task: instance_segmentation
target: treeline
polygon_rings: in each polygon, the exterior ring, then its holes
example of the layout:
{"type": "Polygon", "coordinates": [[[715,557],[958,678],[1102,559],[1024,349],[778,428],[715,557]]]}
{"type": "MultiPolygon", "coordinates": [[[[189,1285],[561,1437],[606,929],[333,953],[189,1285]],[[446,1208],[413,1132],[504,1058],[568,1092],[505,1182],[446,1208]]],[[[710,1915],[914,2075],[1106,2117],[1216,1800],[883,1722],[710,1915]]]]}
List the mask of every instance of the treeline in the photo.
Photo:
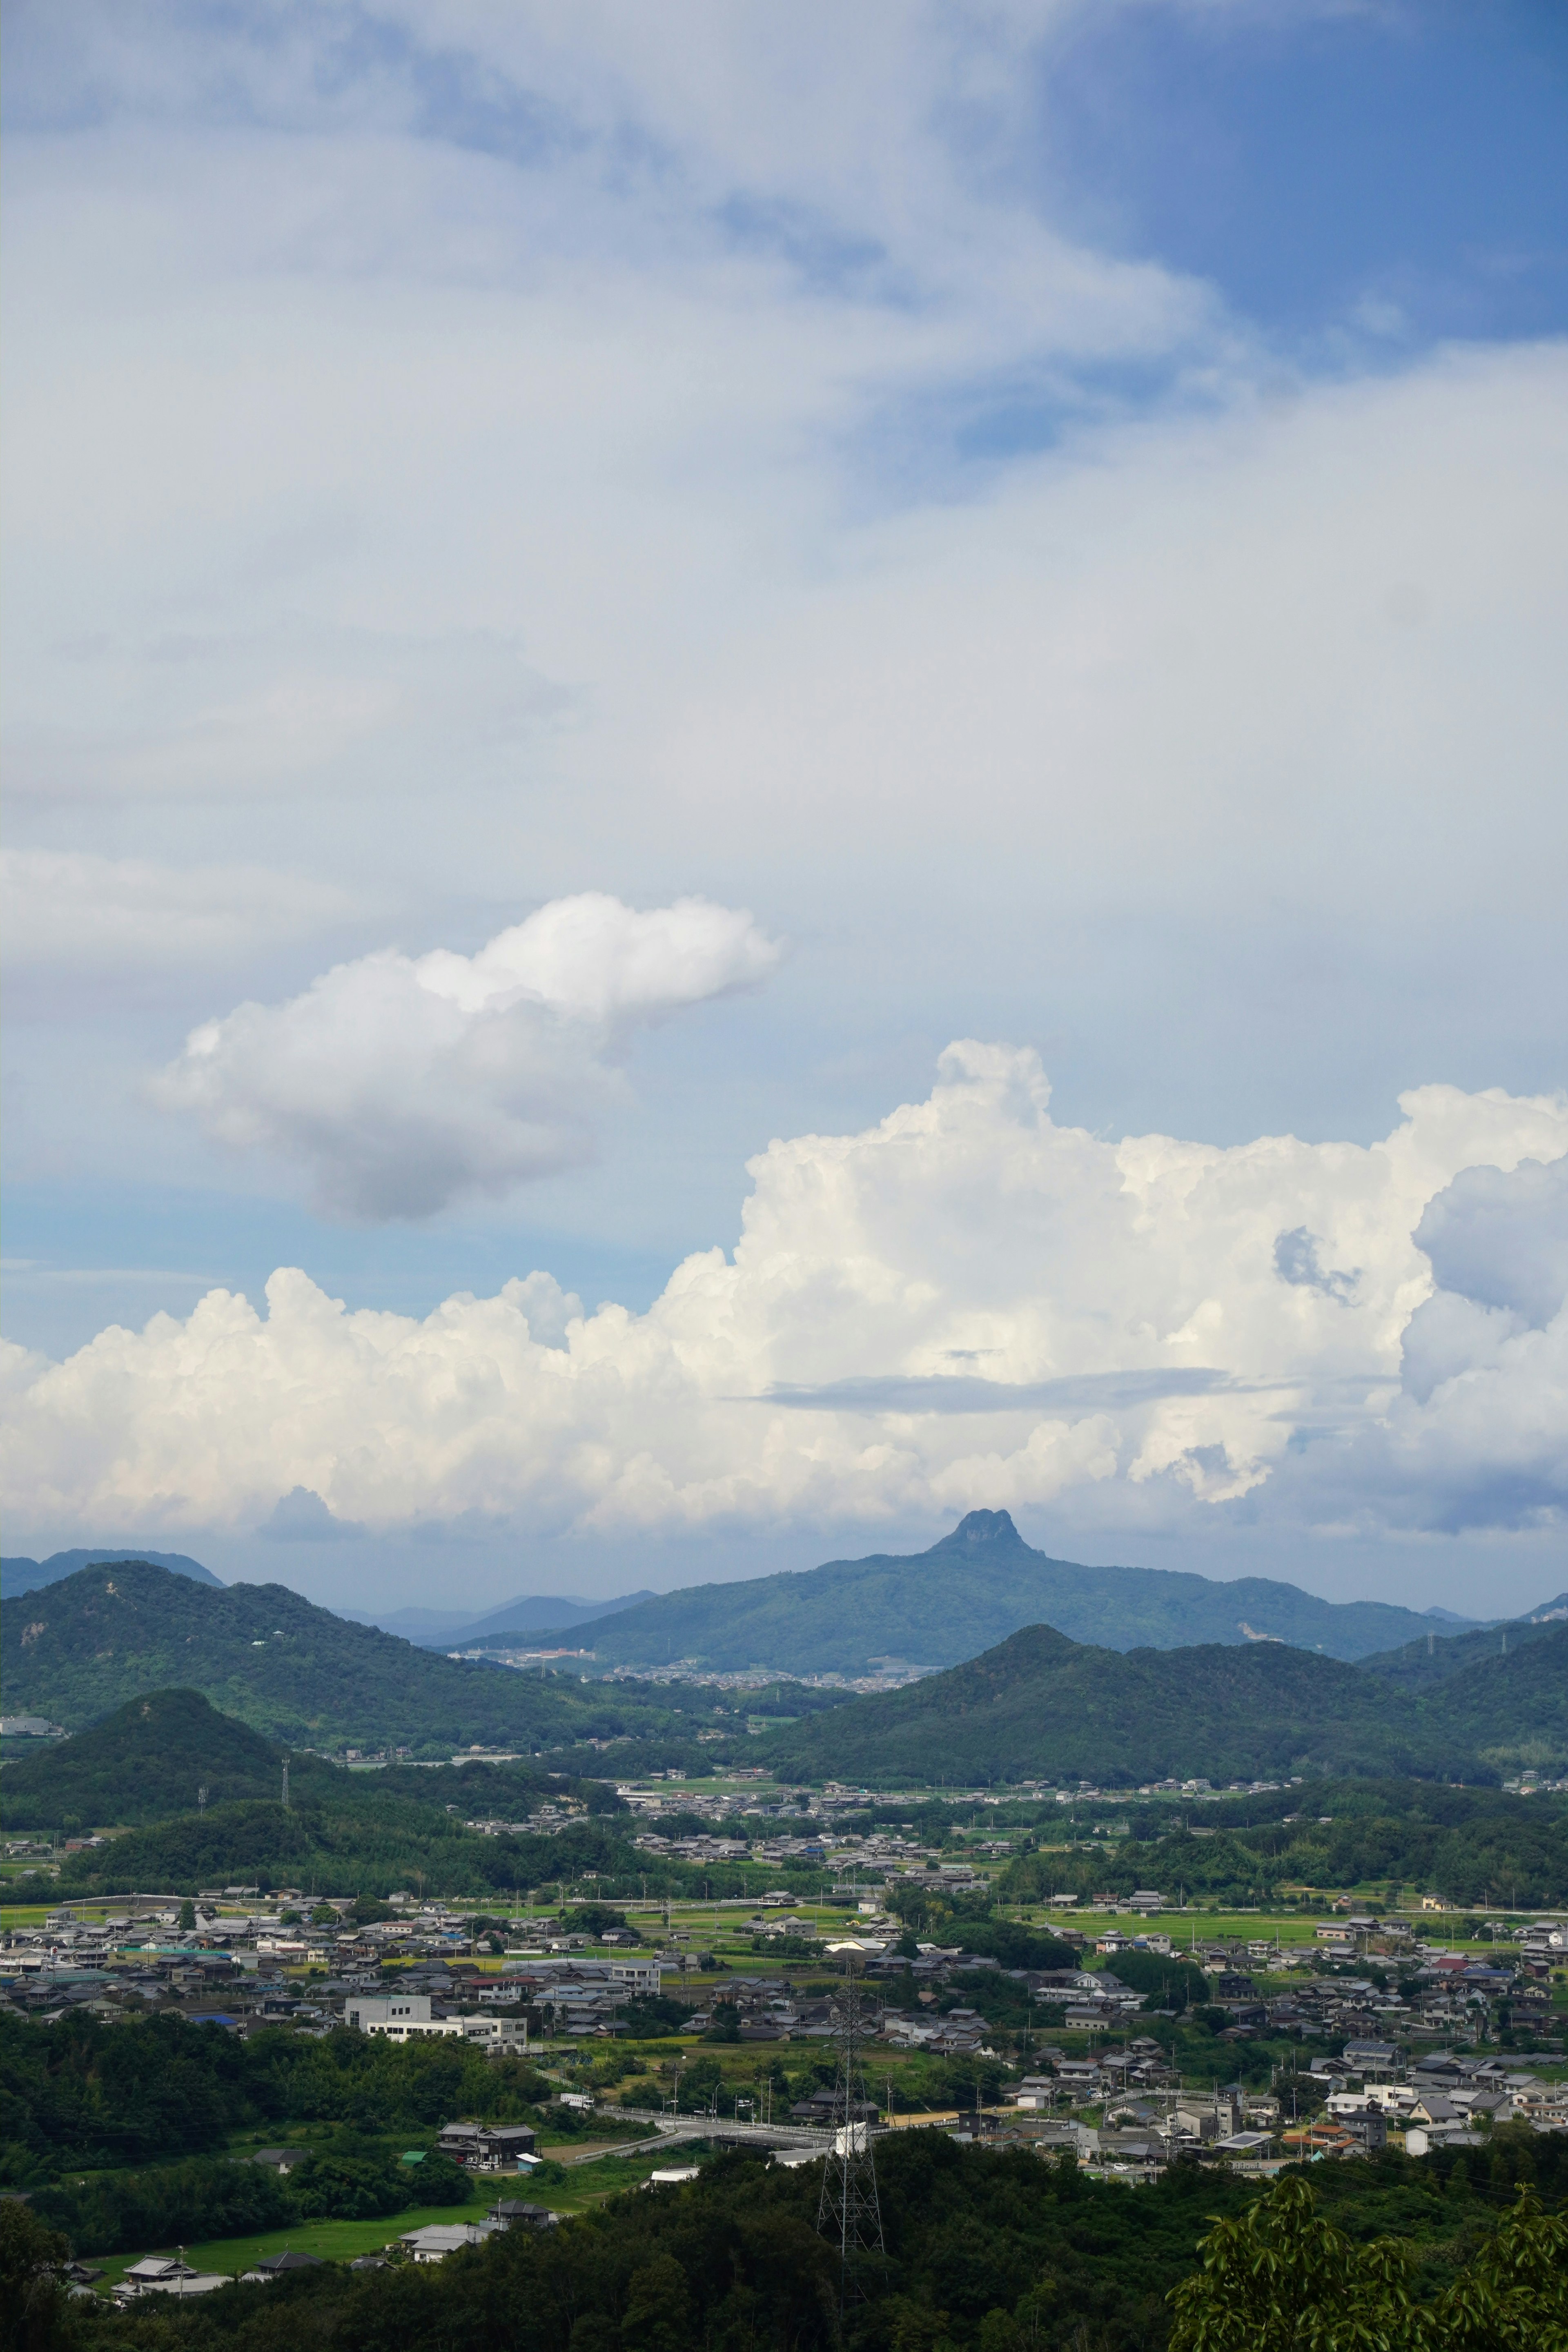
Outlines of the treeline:
{"type": "MultiPolygon", "coordinates": [[[[841,2320],[837,2250],[816,2224],[820,2181],[815,2168],[781,2172],[748,2151],[716,2157],[687,2189],[617,2199],[549,2232],[513,2231],[438,2264],[356,2275],[331,2264],[257,2290],[236,2287],[184,2305],[58,2309],[59,2352],[297,2352],[301,2341],[332,2352],[664,2352],[720,2351],[852,2352],[1158,2351],[1173,2340],[1173,2292],[1184,2284],[1181,2352],[1203,2346],[1370,2343],[1403,2352],[1441,2342],[1484,2352],[1560,2343],[1567,2318],[1563,2224],[1517,2200],[1517,2187],[1532,2182],[1551,2206],[1562,2195],[1564,2147],[1507,2131],[1478,2182],[1458,2164],[1388,2157],[1291,2177],[1268,2199],[1222,2170],[1182,2163],[1141,2192],[1084,2179],[1071,2159],[960,2147],[938,2133],[912,2132],[879,2143],[877,2166],[885,2252],[855,2263],[841,2320]],[[1207,2242],[1223,2294],[1207,2298],[1198,2248],[1207,2242]],[[1266,2298],[1284,2285],[1296,2306],[1268,2316],[1266,2298]]],[[[39,2222],[23,2211],[7,2222],[9,2269],[20,2284],[39,2265],[39,2222]]]]}
{"type": "Polygon", "coordinates": [[[238,2129],[310,2122],[348,2125],[363,2133],[435,2127],[458,2115],[537,2123],[552,2090],[547,2080],[521,2058],[491,2059],[455,2036],[400,2044],[341,2028],[317,2040],[282,2028],[258,2031],[243,2040],[215,2025],[196,2025],[169,2012],[110,2025],[79,2011],[49,2025],[0,2016],[0,2183],[14,2189],[45,2181],[63,2171],[148,2166],[178,2148],[195,2156],[222,2148],[238,2129]]]}
{"type": "Polygon", "coordinates": [[[1464,1906],[1553,1907],[1568,1902],[1568,1801],[1552,1797],[1516,1798],[1499,1792],[1402,1780],[1323,1784],[1193,1808],[1186,1821],[1169,1827],[1170,1814],[1151,1807],[1133,1816],[1133,1834],[1083,1850],[1037,1851],[1015,1857],[995,1881],[998,1900],[1024,1905],[1049,1899],[1053,1894],[1130,1895],[1137,1888],[1228,1901],[1275,1899],[1281,1890],[1381,1885],[1387,1895],[1433,1892],[1464,1906]]]}
{"type": "Polygon", "coordinates": [[[403,2163],[395,2151],[354,2146],[345,2151],[313,2151],[287,2174],[241,2159],[195,2158],[179,2164],[57,2183],[30,2193],[29,2202],[41,2220],[63,2232],[78,2256],[105,2255],[144,2248],[260,2233],[319,2218],[357,2220],[393,2216],[416,2208],[448,2208],[468,2202],[473,2187],[463,2168],[432,2150],[416,2166],[403,2163]]]}

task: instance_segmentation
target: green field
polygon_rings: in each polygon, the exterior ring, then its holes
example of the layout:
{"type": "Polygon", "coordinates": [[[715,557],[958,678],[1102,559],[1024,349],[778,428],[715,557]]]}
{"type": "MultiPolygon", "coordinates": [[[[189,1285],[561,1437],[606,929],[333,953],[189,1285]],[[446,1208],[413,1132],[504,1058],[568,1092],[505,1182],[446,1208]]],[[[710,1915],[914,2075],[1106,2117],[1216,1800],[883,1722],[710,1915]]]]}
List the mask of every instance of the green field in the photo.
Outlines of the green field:
{"type": "MultiPolygon", "coordinates": [[[[262,2258],[290,2248],[327,2261],[347,2263],[364,2253],[381,2252],[414,2228],[446,2222],[479,2220],[501,2197],[520,2197],[566,2215],[580,2212],[641,2183],[660,2160],[685,2163],[701,2160],[682,2149],[663,2158],[657,2145],[636,2156],[598,2158],[573,2166],[566,2183],[536,2185],[513,2175],[487,2176],[479,2193],[468,2205],[362,2221],[305,2221],[286,2230],[187,2245],[150,2246],[121,2255],[90,2259],[102,2273],[99,2290],[105,2293],[122,2278],[127,2268],[149,2255],[180,2254],[199,2271],[237,2276],[262,2258]]],[[[289,2137],[297,2140],[304,2136],[296,2128],[289,2137]]]]}

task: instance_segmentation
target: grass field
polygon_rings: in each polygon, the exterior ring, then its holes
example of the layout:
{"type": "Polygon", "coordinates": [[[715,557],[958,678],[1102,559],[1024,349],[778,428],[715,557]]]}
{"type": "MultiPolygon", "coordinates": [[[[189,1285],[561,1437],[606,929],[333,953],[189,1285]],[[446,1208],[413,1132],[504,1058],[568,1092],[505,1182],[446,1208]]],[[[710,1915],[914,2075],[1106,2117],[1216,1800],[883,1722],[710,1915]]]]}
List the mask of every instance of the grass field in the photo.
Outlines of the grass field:
{"type": "MultiPolygon", "coordinates": [[[[237,2276],[264,2256],[289,2249],[342,2263],[365,2253],[380,2252],[411,2230],[431,2224],[480,2220],[497,2200],[517,2196],[566,2215],[582,2212],[623,2191],[639,2187],[657,2164],[700,2162],[685,2147],[667,2153],[652,2144],[646,2151],[625,2157],[595,2157],[573,2166],[564,2183],[535,2184],[510,2175],[488,2178],[480,2194],[463,2207],[419,2210],[376,2220],[303,2221],[287,2229],[184,2246],[182,2257],[197,2270],[237,2276]]],[[[88,2257],[101,2271],[100,2292],[116,2284],[130,2265],[148,2255],[172,2255],[183,2250],[161,2244],[110,2257],[88,2257]]]]}

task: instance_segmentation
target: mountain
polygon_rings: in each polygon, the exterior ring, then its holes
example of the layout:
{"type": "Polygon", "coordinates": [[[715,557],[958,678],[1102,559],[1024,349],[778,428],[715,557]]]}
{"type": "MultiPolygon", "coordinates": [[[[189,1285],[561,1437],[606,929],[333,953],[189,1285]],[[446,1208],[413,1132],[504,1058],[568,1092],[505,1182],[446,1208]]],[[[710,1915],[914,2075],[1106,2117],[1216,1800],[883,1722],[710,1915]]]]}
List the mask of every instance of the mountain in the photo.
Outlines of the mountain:
{"type": "Polygon", "coordinates": [[[92,1564],[107,1565],[133,1560],[145,1561],[214,1587],[223,1581],[199,1562],[184,1555],[108,1547],[57,1552],[42,1562],[20,1556],[0,1559],[0,1594],[6,1598],[18,1597],[53,1584],[92,1564]]]}
{"type": "Polygon", "coordinates": [[[1393,1649],[1366,1657],[1360,1662],[1364,1670],[1410,1691],[1428,1690],[1491,1660],[1509,1660],[1529,1646],[1562,1635],[1568,1622],[1568,1610],[1554,1602],[1531,1616],[1451,1634],[1431,1633],[1393,1649]]]}
{"type": "MultiPolygon", "coordinates": [[[[1351,1661],[1408,1642],[1429,1629],[1417,1612],[1378,1602],[1328,1603],[1287,1583],[1256,1578],[1221,1583],[1187,1572],[1125,1567],[1093,1568],[1054,1559],[1023,1542],[1007,1511],[974,1511],[930,1549],[912,1557],[880,1555],[740,1582],[688,1588],[597,1621],[592,1650],[597,1666],[655,1666],[689,1660],[715,1670],[738,1671],[759,1665],[784,1674],[865,1674],[891,1660],[927,1669],[953,1665],[1026,1626],[1047,1623],[1077,1641],[1117,1649],[1280,1643],[1351,1661]]],[[[500,1632],[484,1639],[500,1647],[500,1632]]]]}
{"type": "Polygon", "coordinates": [[[30,1830],[105,1822],[142,1823],[197,1809],[199,1790],[214,1807],[244,1799],[280,1799],[283,1750],[251,1727],[217,1711],[197,1691],[159,1690],[132,1700],[91,1727],[44,1752],[6,1766],[3,1780],[7,1826],[30,1830]]]}
{"type": "Polygon", "coordinates": [[[0,1601],[0,1656],[5,1711],[40,1713],[75,1732],[156,1688],[192,1688],[257,1730],[302,1747],[403,1747],[427,1755],[477,1743],[529,1748],[584,1738],[668,1735],[674,1727],[689,1738],[710,1710],[688,1694],[679,1727],[669,1705],[625,1689],[584,1688],[576,1676],[534,1675],[454,1661],[368,1626],[352,1624],[280,1585],[208,1586],[145,1561],[83,1569],[44,1590],[0,1601]]]}
{"type": "MultiPolygon", "coordinates": [[[[236,1880],[375,1895],[401,1886],[446,1893],[513,1889],[588,1870],[628,1881],[648,1860],[626,1843],[626,1810],[609,1787],[528,1765],[470,1763],[358,1774],[310,1755],[289,1755],[289,1805],[281,1802],[285,1750],[186,1689],[152,1691],[70,1740],[5,1771],[7,1826],[58,1832],[110,1825],[121,1831],[105,1845],[67,1855],[56,1890],[60,1895],[119,1893],[149,1886],[183,1894],[236,1880]],[[586,1801],[587,1812],[557,1839],[538,1834],[489,1838],[464,1829],[467,1815],[519,1819],[544,1794],[586,1801]]],[[[677,1864],[665,1872],[679,1890],[689,1875],[677,1864]]]]}
{"type": "Polygon", "coordinates": [[[1559,1622],[1540,1628],[1540,1638],[1510,1643],[1507,1653],[1481,1658],[1447,1681],[1426,1703],[1431,1714],[1473,1748],[1489,1768],[1511,1773],[1521,1769],[1550,1769],[1561,1774],[1568,1756],[1568,1622],[1559,1622]]]}
{"type": "Polygon", "coordinates": [[[381,1613],[345,1610],[337,1612],[351,1622],[376,1626],[423,1646],[443,1648],[464,1645],[498,1633],[568,1630],[656,1597],[647,1589],[606,1601],[593,1601],[574,1597],[521,1596],[491,1612],[455,1613],[415,1606],[381,1613]]]}
{"type": "Polygon", "coordinates": [[[1506,1718],[1506,1700],[1487,1691],[1451,1726],[1448,1709],[1406,1696],[1352,1665],[1276,1643],[1122,1652],[1074,1643],[1047,1625],[1026,1628],[967,1664],[893,1692],[866,1697],[767,1739],[767,1760],[780,1773],[889,1785],[984,1783],[1028,1777],[1121,1787],[1202,1776],[1213,1781],[1304,1774],[1489,1778],[1476,1743],[1506,1718]]]}

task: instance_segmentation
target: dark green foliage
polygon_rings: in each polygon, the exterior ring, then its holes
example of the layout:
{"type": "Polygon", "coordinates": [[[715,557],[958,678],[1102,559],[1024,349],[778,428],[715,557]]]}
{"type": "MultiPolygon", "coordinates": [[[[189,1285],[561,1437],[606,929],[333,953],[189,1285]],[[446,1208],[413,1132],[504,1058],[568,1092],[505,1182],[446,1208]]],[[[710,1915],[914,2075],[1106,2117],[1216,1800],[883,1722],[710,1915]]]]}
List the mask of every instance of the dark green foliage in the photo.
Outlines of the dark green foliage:
{"type": "Polygon", "coordinates": [[[167,1690],[133,1702],[102,1724],[6,1772],[7,1819],[15,1827],[135,1818],[144,1824],[109,1844],[68,1858],[58,1885],[61,1894],[106,1894],[153,1885],[186,1894],[237,1879],[264,1885],[296,1881],[368,1898],[417,1887],[433,1894],[493,1891],[500,1901],[540,1885],[567,1885],[590,1873],[630,1889],[650,1877],[657,1889],[681,1892],[694,1874],[680,1864],[647,1865],[625,1837],[628,1811],[613,1789],[536,1764],[468,1764],[356,1773],[306,1754],[290,1758],[291,1809],[281,1807],[282,1748],[214,1710],[198,1692],[167,1690]],[[584,1802],[587,1814],[560,1834],[488,1837],[467,1832],[465,1819],[521,1818],[545,1797],[584,1802]],[[202,1813],[188,1808],[201,1785],[212,1800],[202,1813]],[[234,1796],[248,1784],[266,1795],[234,1796]]]}
{"type": "Polygon", "coordinates": [[[1134,1834],[1084,1853],[1041,1853],[1021,1855],[1009,1864],[995,1885],[1000,1900],[1027,1904],[1058,1892],[1130,1894],[1139,1886],[1235,1900],[1265,1898],[1282,1886],[1340,1887],[1373,1884],[1438,1893],[1458,1903],[1556,1906],[1568,1900],[1568,1802],[1554,1797],[1519,1798],[1491,1789],[1455,1788],[1429,1781],[1322,1782],[1191,1809],[1192,1820],[1218,1832],[1199,1839],[1171,1821],[1171,1809],[1150,1806],[1134,1816],[1134,1834]]]}
{"type": "Polygon", "coordinates": [[[774,1767],[815,1779],[836,1777],[886,1783],[1084,1778],[1112,1787],[1200,1774],[1219,1781],[1321,1770],[1488,1778],[1470,1741],[1447,1729],[1453,1692],[1436,1707],[1405,1698],[1351,1665],[1274,1643],[1121,1653],[1079,1645],[1047,1625],[1036,1624],[969,1663],[897,1691],[862,1698],[819,1721],[784,1732],[768,1748],[774,1767]]]}
{"type": "Polygon", "coordinates": [[[1507,1654],[1479,1657],[1448,1678],[1429,1702],[1432,1713],[1451,1727],[1456,1737],[1471,1744],[1485,1764],[1500,1771],[1547,1765],[1561,1769],[1568,1759],[1568,1623],[1556,1623],[1522,1645],[1510,1643],[1507,1654]]]}
{"type": "Polygon", "coordinates": [[[82,1570],[45,1590],[0,1602],[0,1648],[5,1710],[40,1713],[76,1731],[155,1689],[196,1688],[226,1713],[270,1736],[304,1747],[410,1748],[416,1754],[447,1752],[476,1743],[534,1749],[595,1738],[678,1736],[688,1743],[709,1715],[701,1701],[688,1706],[679,1725],[667,1696],[453,1660],[369,1626],[349,1622],[279,1585],[208,1586],[143,1561],[82,1570]]]}
{"type": "Polygon", "coordinates": [[[153,1885],[183,1894],[240,1878],[257,1884],[315,1882],[334,1891],[381,1894],[421,1885],[426,1894],[471,1894],[488,1890],[518,1897],[535,1885],[568,1883],[591,1872],[636,1886],[643,1874],[657,1887],[684,1888],[691,1874],[677,1864],[641,1872],[645,1859],[623,1838],[586,1822],[554,1836],[484,1837],[464,1832],[460,1823],[387,1791],[376,1809],[353,1802],[297,1804],[286,1815],[279,1805],[253,1803],[222,1807],[137,1831],[67,1860],[58,1883],[61,1895],[110,1894],[153,1885]]]}
{"type": "Polygon", "coordinates": [[[751,2153],[716,2156],[689,2189],[622,2197],[549,2234],[516,2231],[435,2267],[357,2276],[330,2265],[264,2289],[234,2291],[181,2307],[79,2314],[79,2352],[900,2352],[952,2346],[988,2352],[1157,2352],[1170,2342],[1173,2291],[1194,2280],[1200,2240],[1209,2259],[1209,2312],[1249,2314],[1253,2331],[1204,2337],[1205,2284],[1186,2292],[1180,2319],[1190,2349],[1385,2352],[1550,2352],[1562,2340],[1564,2223],[1551,2213],[1568,2181],[1568,2145],[1507,2133],[1483,2194],[1458,2184],[1458,2166],[1400,2158],[1315,2168],[1310,2191],[1296,2179],[1268,2198],[1221,2170],[1178,2164],[1153,2188],[1135,2191],[1083,2178],[1071,2159],[958,2147],[940,2133],[911,2132],[879,2143],[878,2165],[888,2260],[863,2262],[840,2335],[835,2252],[816,2231],[818,2171],[771,2172],[751,2153]],[[1357,2336],[1353,2313],[1384,2278],[1407,2290],[1408,2331],[1357,2336]],[[1296,2334],[1269,2334],[1270,2278],[1293,2283],[1296,2334]],[[1528,2168],[1539,2168],[1543,2211],[1515,2197],[1528,2168]],[[1321,2259],[1304,2267],[1300,2244],[1307,2232],[1321,2259]]]}
{"type": "Polygon", "coordinates": [[[283,1751],[246,1724],[218,1712],[195,1690],[157,1690],[135,1699],[77,1737],[5,1768],[5,1813],[12,1827],[59,1829],[68,1819],[86,1823],[148,1822],[196,1809],[198,1789],[205,1786],[214,1806],[246,1798],[278,1798],[283,1751]]]}
{"type": "Polygon", "coordinates": [[[65,2233],[77,2255],[103,2254],[224,2236],[249,2234],[284,2226],[299,2215],[283,2179],[267,2168],[208,2157],[144,2170],[98,2175],[77,2186],[67,2182],[35,2191],[31,2201],[40,2215],[65,2233]]]}
{"type": "MultiPolygon", "coordinates": [[[[1542,1640],[1560,1642],[1568,1628],[1560,1617],[1510,1621],[1454,1633],[1427,1633],[1389,1650],[1374,1654],[1363,1660],[1365,1670],[1411,1691],[1429,1690],[1474,1667],[1515,1658],[1527,1647],[1542,1640]]],[[[1568,1606],[1568,1596],[1564,1596],[1552,1607],[1568,1606]]]]}
{"type": "Polygon", "coordinates": [[[0,2200],[0,2352],[62,2352],[76,2340],[70,2309],[58,2274],[68,2250],[65,2238],[20,2201],[0,2200]]]}
{"type": "Polygon", "coordinates": [[[931,1668],[953,1664],[1025,1626],[1047,1622],[1082,1643],[1166,1648],[1202,1643],[1245,1643],[1242,1624],[1336,1658],[1354,1659],[1409,1640],[1425,1629],[1415,1612],[1377,1602],[1331,1604],[1288,1584],[1259,1579],[1217,1583],[1194,1574],[1130,1568],[1088,1568],[1050,1559],[1023,1542],[1006,1512],[976,1511],[930,1549],[915,1557],[884,1556],[667,1594],[597,1621],[587,1633],[599,1664],[658,1665],[690,1657],[716,1669],[742,1670],[760,1660],[785,1673],[868,1673],[889,1656],[931,1668]]]}
{"type": "Polygon", "coordinates": [[[402,2046],[342,2028],[318,2040],[276,2027],[239,2040],[216,2026],[193,2025],[171,2012],[111,2026],[78,2012],[49,2027],[15,2018],[0,2018],[0,2138],[6,2181],[29,2187],[79,2168],[133,2167],[218,2150],[239,2127],[304,2122],[342,2124],[363,2133],[436,2126],[458,2115],[537,2122],[552,2085],[518,2057],[491,2061],[472,2046],[447,2037],[402,2046]]]}
{"type": "Polygon", "coordinates": [[[208,2157],[135,2171],[98,2174],[77,2182],[68,2179],[31,2193],[33,2210],[65,2235],[78,2256],[104,2255],[143,2248],[258,2233],[321,2217],[353,2220],[394,2215],[414,2208],[449,2208],[468,2202],[474,2187],[461,2167],[433,2152],[418,2166],[403,2165],[395,2150],[363,2147],[352,2142],[343,2149],[313,2154],[287,2176],[250,2161],[208,2157]]]}
{"type": "Polygon", "coordinates": [[[1528,2188],[1460,2274],[1431,2303],[1419,2302],[1412,2290],[1413,2254],[1409,2244],[1389,2235],[1357,2244],[1319,2210],[1307,2177],[1288,2174],[1244,2215],[1218,2221],[1200,2246],[1200,2265],[1172,2294],[1176,2316],[1169,2352],[1295,2352],[1304,2347],[1365,2347],[1373,2352],[1539,2352],[1568,2343],[1568,2217],[1545,2214],[1528,2188]]]}
{"type": "Polygon", "coordinates": [[[1202,1969],[1173,1955],[1166,1956],[1146,1951],[1130,1950],[1119,1953],[1109,1965],[1116,1976],[1130,1988],[1145,1995],[1151,2008],[1182,2008],[1187,2005],[1205,2002],[1211,1988],[1202,1969]]]}

